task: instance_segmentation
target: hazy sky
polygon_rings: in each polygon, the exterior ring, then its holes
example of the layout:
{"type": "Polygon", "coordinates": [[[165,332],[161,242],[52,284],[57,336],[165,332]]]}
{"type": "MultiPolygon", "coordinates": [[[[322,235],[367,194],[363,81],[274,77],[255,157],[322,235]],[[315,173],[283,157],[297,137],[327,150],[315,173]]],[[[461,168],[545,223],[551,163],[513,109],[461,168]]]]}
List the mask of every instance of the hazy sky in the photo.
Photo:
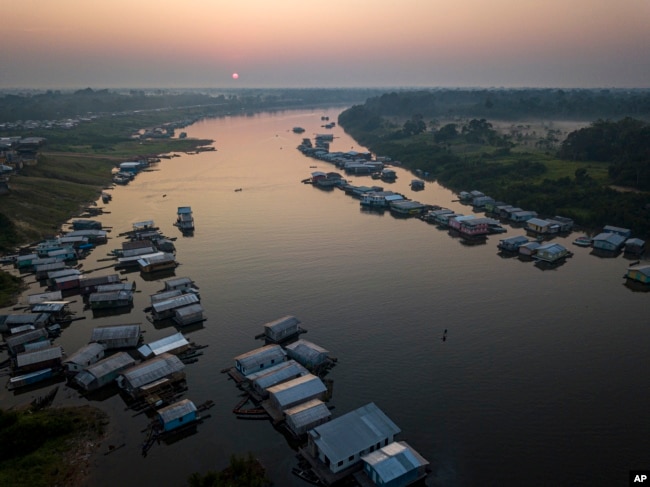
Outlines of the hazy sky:
{"type": "Polygon", "coordinates": [[[650,0],[179,0],[4,0],[0,28],[0,88],[235,87],[407,87],[411,86],[514,87],[650,87],[650,0]]]}

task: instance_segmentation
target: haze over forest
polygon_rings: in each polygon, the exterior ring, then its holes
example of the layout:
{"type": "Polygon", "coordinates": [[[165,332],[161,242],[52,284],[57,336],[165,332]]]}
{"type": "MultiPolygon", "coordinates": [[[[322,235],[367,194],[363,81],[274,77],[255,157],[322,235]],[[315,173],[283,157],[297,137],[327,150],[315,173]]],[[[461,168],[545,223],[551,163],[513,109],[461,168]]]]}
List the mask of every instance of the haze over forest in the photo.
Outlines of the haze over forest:
{"type": "Polygon", "coordinates": [[[650,58],[646,51],[650,43],[650,3],[645,0],[516,1],[512,0],[439,2],[371,0],[311,2],[292,0],[235,2],[191,0],[182,3],[159,0],[96,2],[31,0],[11,3],[3,11],[3,40],[0,46],[0,89],[21,88],[49,89],[102,88],[150,88],[353,87],[468,87],[647,88],[650,77],[650,58]]]}

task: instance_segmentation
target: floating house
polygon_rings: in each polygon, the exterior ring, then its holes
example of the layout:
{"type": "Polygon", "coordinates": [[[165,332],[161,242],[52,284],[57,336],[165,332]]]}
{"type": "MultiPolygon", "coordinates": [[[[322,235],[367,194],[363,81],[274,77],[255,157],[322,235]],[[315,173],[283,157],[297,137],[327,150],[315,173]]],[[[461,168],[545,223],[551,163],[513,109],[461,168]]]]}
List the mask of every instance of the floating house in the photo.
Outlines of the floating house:
{"type": "Polygon", "coordinates": [[[526,223],[525,228],[526,230],[536,234],[545,235],[549,234],[558,233],[560,227],[548,220],[537,218],[530,218],[526,223]]]}
{"type": "Polygon", "coordinates": [[[490,232],[490,226],[494,224],[495,220],[486,217],[476,218],[465,218],[457,217],[454,219],[449,219],[449,226],[452,228],[456,228],[461,235],[472,237],[476,237],[488,235],[490,232]]]}
{"type": "Polygon", "coordinates": [[[177,219],[175,225],[183,232],[192,232],[194,229],[194,223],[193,214],[192,210],[190,206],[183,206],[177,208],[177,219]]]}
{"type": "MultiPolygon", "coordinates": [[[[47,285],[52,288],[57,288],[57,280],[65,277],[76,276],[76,288],[83,273],[78,269],[70,268],[65,268],[60,270],[48,272],[46,280],[47,285]]],[[[55,291],[60,293],[61,290],[55,291]]]]}
{"type": "Polygon", "coordinates": [[[301,324],[300,320],[293,316],[289,315],[263,325],[264,331],[264,336],[267,341],[274,343],[278,343],[293,338],[303,332],[299,325],[301,324]]]}
{"type": "Polygon", "coordinates": [[[522,236],[514,236],[500,240],[497,246],[500,250],[508,252],[518,252],[520,246],[527,243],[529,241],[526,237],[522,236]]]}
{"type": "Polygon", "coordinates": [[[44,328],[52,323],[52,317],[47,313],[25,313],[21,314],[13,314],[7,315],[1,327],[0,325],[0,332],[13,334],[33,329],[44,328]]]}
{"type": "Polygon", "coordinates": [[[391,169],[387,168],[385,168],[381,170],[380,174],[380,178],[384,181],[391,182],[397,179],[397,175],[395,171],[391,169]]]}
{"type": "Polygon", "coordinates": [[[560,261],[572,255],[570,251],[560,244],[558,243],[548,243],[539,246],[536,251],[534,255],[532,256],[535,260],[542,261],[549,263],[555,263],[560,261]]]}
{"type": "Polygon", "coordinates": [[[44,301],[42,302],[33,304],[29,307],[32,313],[47,313],[52,317],[52,321],[63,320],[65,319],[69,312],[68,306],[70,302],[68,301],[44,301]]]}
{"type": "Polygon", "coordinates": [[[295,342],[286,345],[285,349],[287,353],[288,357],[308,368],[314,368],[322,365],[329,359],[329,351],[305,339],[300,339],[295,342]]]}
{"type": "Polygon", "coordinates": [[[396,201],[392,201],[389,207],[390,211],[397,215],[402,216],[414,216],[422,214],[426,209],[427,205],[417,201],[411,200],[400,200],[396,201]]]}
{"type": "Polygon", "coordinates": [[[44,328],[40,328],[35,330],[30,330],[7,337],[5,340],[9,353],[14,356],[18,354],[26,351],[26,345],[36,343],[42,343],[49,344],[49,338],[47,330],[44,328]]]}
{"type": "Polygon", "coordinates": [[[318,399],[314,399],[285,410],[285,424],[294,435],[298,437],[307,433],[307,431],[327,422],[331,419],[331,412],[325,403],[318,399]]]}
{"type": "Polygon", "coordinates": [[[122,325],[109,325],[97,327],[93,329],[90,342],[95,342],[103,344],[107,350],[111,350],[125,348],[135,348],[139,343],[141,339],[141,330],[139,324],[126,324],[122,325]]]}
{"type": "Polygon", "coordinates": [[[324,399],[327,394],[327,387],[320,378],[312,374],[307,374],[287,381],[268,388],[269,400],[271,405],[280,411],[284,410],[313,399],[324,399]]]}
{"type": "Polygon", "coordinates": [[[520,245],[518,251],[519,255],[526,257],[532,257],[540,246],[542,245],[541,242],[533,241],[520,245]]]}
{"type": "Polygon", "coordinates": [[[537,217],[537,213],[535,211],[525,210],[517,211],[510,212],[509,219],[514,222],[526,222],[531,219],[537,217]]]}
{"type": "Polygon", "coordinates": [[[99,343],[89,343],[79,349],[64,360],[63,363],[66,373],[73,375],[83,370],[87,367],[95,363],[104,358],[104,353],[105,349],[103,345],[99,343]]]}
{"type": "Polygon", "coordinates": [[[650,265],[645,264],[630,266],[627,270],[626,274],[626,278],[630,280],[650,285],[650,265]]]}
{"type": "Polygon", "coordinates": [[[83,237],[87,238],[89,243],[98,244],[102,244],[106,243],[108,238],[108,234],[106,230],[90,229],[85,230],[77,230],[70,232],[65,235],[68,237],[83,237]]]}
{"type": "Polygon", "coordinates": [[[162,389],[176,386],[185,380],[184,364],[179,358],[171,354],[165,353],[161,355],[134,366],[124,371],[117,379],[118,386],[134,399],[145,396],[149,394],[153,394],[162,389]]]}
{"type": "Polygon", "coordinates": [[[311,458],[318,468],[314,469],[315,473],[324,480],[327,485],[343,477],[332,476],[328,474],[338,474],[345,475],[362,468],[361,457],[393,442],[395,437],[402,430],[389,418],[373,402],[307,431],[308,439],[308,444],[302,451],[311,458]],[[321,470],[327,471],[324,475],[321,470]]]}
{"type": "Polygon", "coordinates": [[[90,294],[96,292],[99,285],[113,284],[121,282],[121,278],[119,274],[114,273],[109,275],[91,277],[87,276],[84,276],[79,279],[79,283],[80,293],[85,295],[90,294]]]}
{"type": "Polygon", "coordinates": [[[624,250],[626,254],[638,255],[642,255],[645,251],[645,241],[641,239],[637,238],[630,238],[625,241],[625,245],[624,250]]]}
{"type": "Polygon", "coordinates": [[[267,389],[283,382],[290,380],[309,374],[308,370],[300,364],[294,360],[288,360],[278,364],[247,376],[254,390],[260,397],[264,398],[268,396],[267,389]]]}
{"type": "Polygon", "coordinates": [[[66,264],[63,260],[51,263],[45,264],[39,264],[34,266],[35,276],[37,280],[42,280],[47,279],[49,273],[62,270],[66,268],[66,264]]]}
{"type": "Polygon", "coordinates": [[[50,378],[56,375],[57,371],[51,367],[19,375],[10,378],[6,387],[10,390],[13,390],[22,387],[31,385],[50,378]]]}
{"type": "MultiPolygon", "coordinates": [[[[59,277],[53,278],[53,287],[58,290],[63,291],[75,289],[79,288],[80,279],[82,275],[81,272],[75,269],[68,270],[77,272],[66,272],[66,274],[59,277]]],[[[48,281],[50,279],[48,276],[48,281]]]]}
{"type": "Polygon", "coordinates": [[[376,192],[370,192],[366,193],[361,196],[360,205],[365,207],[374,208],[388,208],[391,203],[406,199],[403,195],[389,191],[380,191],[376,192]]]}
{"type": "Polygon", "coordinates": [[[610,252],[619,252],[623,247],[625,243],[626,237],[621,235],[617,233],[607,232],[603,232],[592,238],[592,248],[610,252]]]}
{"type": "Polygon", "coordinates": [[[199,297],[195,294],[182,294],[181,290],[175,290],[170,292],[176,295],[168,297],[167,293],[162,293],[167,299],[160,299],[152,296],[152,301],[151,312],[153,320],[162,320],[174,317],[177,309],[197,304],[199,304],[199,297]]]}
{"type": "Polygon", "coordinates": [[[174,313],[173,320],[178,326],[185,326],[203,321],[204,319],[204,309],[200,303],[197,303],[189,305],[174,309],[174,313]]]}
{"type": "Polygon", "coordinates": [[[184,399],[175,403],[157,410],[156,413],[159,429],[163,432],[167,432],[172,431],[180,427],[186,426],[199,420],[198,410],[194,403],[188,399],[184,399]]]}
{"type": "Polygon", "coordinates": [[[33,253],[31,254],[21,255],[17,256],[14,262],[15,267],[20,270],[26,270],[32,268],[33,262],[39,259],[39,254],[33,253]]]}
{"type": "Polygon", "coordinates": [[[61,291],[47,291],[47,292],[31,294],[27,296],[28,302],[31,306],[32,305],[42,302],[51,301],[58,301],[62,299],[62,295],[61,291]]]}
{"type": "Polygon", "coordinates": [[[167,353],[170,353],[176,355],[190,349],[190,342],[179,332],[144,345],[138,348],[138,352],[144,360],[167,353]]]}
{"type": "Polygon", "coordinates": [[[117,379],[122,372],[134,366],[136,362],[127,352],[119,352],[88,366],[74,377],[73,382],[86,391],[93,391],[110,384],[117,379]]]}
{"type": "Polygon", "coordinates": [[[28,351],[16,354],[14,371],[21,374],[25,373],[34,372],[45,368],[60,369],[64,353],[60,346],[51,346],[33,351],[28,351]]]}
{"type": "Polygon", "coordinates": [[[198,294],[199,289],[191,278],[187,277],[178,277],[174,278],[168,279],[164,281],[164,291],[180,290],[184,293],[191,293],[198,294]]]}
{"type": "Polygon", "coordinates": [[[405,487],[412,484],[427,476],[426,470],[429,464],[421,455],[405,442],[393,442],[381,448],[362,457],[363,467],[363,471],[370,480],[377,486],[394,487],[405,487]]]}
{"type": "Polygon", "coordinates": [[[120,291],[98,292],[91,293],[88,299],[89,307],[94,310],[103,309],[111,309],[125,307],[129,307],[133,305],[133,294],[131,291],[119,290],[120,291]]]}
{"type": "Polygon", "coordinates": [[[627,238],[625,239],[630,238],[632,233],[630,229],[606,225],[603,229],[603,233],[611,233],[622,236],[622,237],[627,238]]]}
{"type": "Polygon", "coordinates": [[[162,255],[155,255],[151,254],[147,256],[144,256],[138,259],[137,262],[142,273],[150,273],[163,270],[172,269],[176,267],[177,263],[174,255],[163,251],[162,255]]]}
{"type": "Polygon", "coordinates": [[[235,357],[235,369],[245,376],[255,373],[285,361],[286,359],[286,352],[278,344],[271,344],[253,350],[235,357]]]}

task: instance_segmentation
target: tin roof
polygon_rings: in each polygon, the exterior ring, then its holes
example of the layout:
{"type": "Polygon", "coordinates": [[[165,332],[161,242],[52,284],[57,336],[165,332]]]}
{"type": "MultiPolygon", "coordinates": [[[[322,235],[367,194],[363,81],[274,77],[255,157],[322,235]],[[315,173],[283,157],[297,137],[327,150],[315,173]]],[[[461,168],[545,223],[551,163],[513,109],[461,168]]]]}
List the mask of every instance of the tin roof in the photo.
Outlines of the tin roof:
{"type": "Polygon", "coordinates": [[[91,341],[99,341],[120,339],[127,338],[139,338],[141,332],[139,324],[126,324],[124,325],[109,325],[97,327],[92,331],[91,341]]]}
{"type": "Polygon", "coordinates": [[[281,346],[273,344],[275,345],[267,345],[250,351],[235,357],[235,361],[240,363],[245,369],[249,369],[271,358],[277,357],[283,360],[286,355],[281,346]]]}
{"type": "Polygon", "coordinates": [[[314,422],[322,419],[331,417],[331,412],[325,403],[318,399],[313,399],[288,409],[284,411],[288,419],[298,428],[314,423],[314,422]]]}
{"type": "Polygon", "coordinates": [[[372,467],[381,480],[381,484],[386,484],[422,466],[430,464],[405,442],[393,442],[380,449],[363,456],[361,459],[372,467]]]}
{"type": "Polygon", "coordinates": [[[294,360],[289,360],[247,376],[249,380],[253,381],[256,386],[264,390],[289,379],[299,376],[309,374],[308,370],[294,360]]]}
{"type": "Polygon", "coordinates": [[[64,363],[76,363],[83,364],[87,363],[90,359],[100,354],[104,351],[104,346],[99,343],[89,343],[79,349],[64,360],[64,363]]]}
{"type": "Polygon", "coordinates": [[[271,322],[269,322],[263,325],[265,329],[269,329],[277,332],[288,329],[295,328],[302,322],[295,317],[290,315],[286,316],[271,322]]]}
{"type": "Polygon", "coordinates": [[[198,411],[195,405],[190,399],[184,399],[175,403],[157,410],[157,413],[161,421],[165,424],[180,418],[184,417],[189,414],[198,411]]]}
{"type": "Polygon", "coordinates": [[[303,358],[311,362],[320,360],[323,355],[327,355],[329,351],[305,339],[300,339],[295,342],[285,346],[290,355],[294,355],[298,357],[303,358]]]}
{"type": "Polygon", "coordinates": [[[267,392],[275,398],[280,407],[289,406],[306,398],[310,398],[326,392],[327,388],[320,378],[311,374],[308,374],[303,376],[284,382],[268,388],[267,392]]]}
{"type": "Polygon", "coordinates": [[[137,388],[143,386],[161,378],[168,376],[176,372],[183,370],[185,366],[179,358],[174,355],[165,353],[161,355],[130,368],[123,373],[124,378],[128,381],[133,388],[137,388]]]}
{"type": "Polygon", "coordinates": [[[330,460],[334,464],[346,460],[351,456],[357,454],[384,439],[399,433],[401,429],[391,420],[374,403],[370,403],[308,431],[313,441],[317,446],[330,460]]]}
{"type": "Polygon", "coordinates": [[[18,368],[25,366],[62,358],[63,354],[63,349],[59,346],[53,346],[46,348],[34,351],[19,353],[16,358],[16,364],[18,368]]]}
{"type": "Polygon", "coordinates": [[[189,341],[179,332],[144,345],[138,349],[139,353],[144,357],[148,357],[151,355],[158,355],[189,345],[189,341]]]}
{"type": "Polygon", "coordinates": [[[100,360],[94,364],[88,366],[85,370],[94,377],[99,378],[109,374],[117,370],[122,370],[135,364],[135,360],[126,352],[119,352],[115,354],[100,360]]]}
{"type": "Polygon", "coordinates": [[[199,303],[199,299],[197,295],[192,293],[187,294],[181,294],[165,300],[159,301],[152,303],[152,307],[155,312],[160,313],[164,311],[170,310],[193,304],[199,303]]]}

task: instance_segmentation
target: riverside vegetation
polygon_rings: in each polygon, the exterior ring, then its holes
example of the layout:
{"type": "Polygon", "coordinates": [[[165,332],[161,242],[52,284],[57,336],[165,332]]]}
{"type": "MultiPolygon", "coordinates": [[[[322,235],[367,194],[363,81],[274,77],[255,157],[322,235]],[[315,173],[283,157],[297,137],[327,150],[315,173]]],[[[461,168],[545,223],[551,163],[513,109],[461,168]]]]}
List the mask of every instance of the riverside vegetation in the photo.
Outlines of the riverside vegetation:
{"type": "Polygon", "coordinates": [[[594,232],[606,224],[630,228],[637,237],[650,238],[650,125],[641,118],[631,118],[630,114],[647,119],[650,115],[649,95],[645,90],[634,94],[579,92],[577,98],[583,101],[571,112],[568,93],[544,90],[539,94],[547,103],[531,102],[529,91],[506,94],[474,91],[463,94],[461,90],[449,95],[458,100],[458,105],[450,105],[445,95],[437,92],[393,93],[370,99],[341,113],[339,123],[353,138],[373,152],[391,157],[410,169],[422,171],[454,191],[476,189],[507,203],[536,211],[545,216],[561,215],[572,218],[579,225],[594,232]],[[575,119],[586,114],[622,116],[617,122],[600,118],[566,135],[556,128],[557,119],[575,119]],[[485,118],[471,118],[472,114],[484,115],[488,113],[501,117],[494,124],[485,118]],[[530,114],[541,128],[532,127],[530,114]]]}

